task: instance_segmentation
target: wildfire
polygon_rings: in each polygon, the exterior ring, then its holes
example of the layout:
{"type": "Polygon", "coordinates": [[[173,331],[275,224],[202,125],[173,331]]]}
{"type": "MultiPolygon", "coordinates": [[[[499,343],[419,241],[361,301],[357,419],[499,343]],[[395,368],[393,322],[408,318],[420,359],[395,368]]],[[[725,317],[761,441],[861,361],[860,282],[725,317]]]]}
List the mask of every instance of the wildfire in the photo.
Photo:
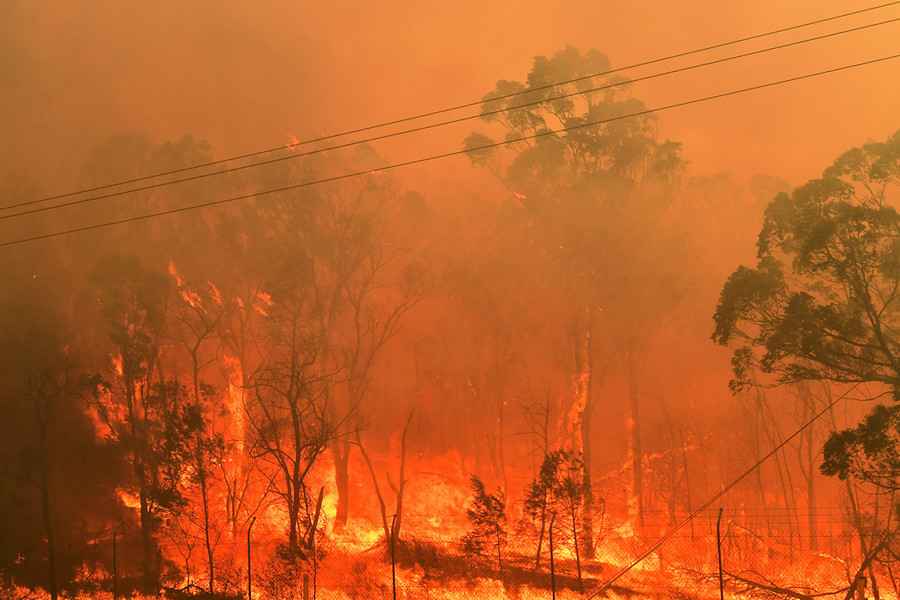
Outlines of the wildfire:
{"type": "Polygon", "coordinates": [[[184,280],[179,274],[174,261],[170,260],[168,266],[168,271],[170,275],[175,281],[179,294],[185,303],[194,308],[202,308],[202,302],[198,293],[192,290],[187,287],[184,280]]]}

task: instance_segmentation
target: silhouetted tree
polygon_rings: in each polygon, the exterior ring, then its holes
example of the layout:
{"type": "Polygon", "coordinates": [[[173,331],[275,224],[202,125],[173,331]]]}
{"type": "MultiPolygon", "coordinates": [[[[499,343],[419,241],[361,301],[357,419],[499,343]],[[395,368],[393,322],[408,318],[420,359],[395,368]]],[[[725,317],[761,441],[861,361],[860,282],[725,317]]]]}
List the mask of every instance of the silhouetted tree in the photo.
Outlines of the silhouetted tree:
{"type": "Polygon", "coordinates": [[[577,454],[569,450],[559,449],[545,455],[539,474],[529,486],[524,505],[526,514],[533,520],[539,520],[541,524],[541,533],[538,541],[536,565],[539,566],[544,533],[552,520],[561,531],[566,531],[572,542],[575,556],[579,580],[581,580],[581,557],[579,547],[579,531],[586,535],[579,523],[585,491],[585,486],[582,475],[583,463],[577,454]]]}
{"type": "Polygon", "coordinates": [[[183,386],[173,379],[166,380],[161,365],[160,345],[166,324],[166,310],[169,298],[169,287],[163,275],[144,268],[137,259],[114,256],[100,261],[93,274],[92,280],[113,350],[113,374],[97,404],[98,414],[110,429],[112,437],[128,451],[134,477],[128,486],[138,493],[143,554],[143,584],[147,592],[155,592],[159,586],[161,559],[157,538],[162,513],[176,509],[185,503],[180,487],[183,469],[191,460],[189,444],[203,420],[188,409],[183,386]]]}
{"type": "MultiPolygon", "coordinates": [[[[900,215],[890,202],[890,196],[900,179],[900,132],[882,143],[871,143],[845,152],[818,178],[788,194],[781,193],[769,204],[759,238],[757,267],[739,267],[724,285],[716,311],[713,339],[721,345],[734,344],[732,389],[739,390],[752,385],[755,371],[772,375],[778,384],[814,380],[843,383],[868,382],[887,387],[896,400],[900,386],[900,338],[896,337],[900,320],[900,215]]],[[[877,447],[891,421],[891,410],[879,408],[861,427],[837,434],[828,442],[829,455],[824,469],[831,474],[850,473],[852,456],[865,440],[877,447]]],[[[873,477],[880,478],[879,468],[874,465],[873,477]]]]}
{"type": "MultiPolygon", "coordinates": [[[[843,153],[822,175],[789,193],[779,193],[768,205],[757,245],[756,267],[741,266],[725,281],[715,313],[713,340],[722,345],[734,345],[732,390],[737,391],[765,383],[755,380],[759,373],[779,384],[819,381],[827,383],[871,383],[879,387],[878,397],[900,398],[900,328],[900,216],[892,202],[900,176],[900,131],[883,142],[866,144],[843,153]]],[[[888,490],[897,488],[897,409],[878,405],[858,427],[833,433],[825,445],[822,472],[846,479],[851,476],[888,490]]],[[[857,513],[852,486],[847,491],[857,513]]]]}
{"type": "Polygon", "coordinates": [[[249,423],[254,433],[258,455],[278,474],[273,481],[273,492],[282,502],[288,516],[287,551],[292,558],[306,558],[302,541],[307,537],[303,520],[305,509],[309,504],[307,476],[331,440],[334,431],[327,414],[327,391],[328,375],[320,367],[326,341],[316,316],[321,307],[312,282],[313,264],[307,255],[298,253],[279,262],[277,273],[268,287],[270,301],[264,309],[266,316],[263,326],[266,351],[262,363],[251,379],[252,396],[249,423]]]}
{"type": "Polygon", "coordinates": [[[492,494],[488,493],[483,482],[478,477],[473,475],[470,480],[473,495],[472,504],[465,512],[473,528],[461,539],[463,550],[466,554],[472,556],[482,556],[495,554],[499,572],[503,571],[502,552],[507,540],[506,527],[506,499],[502,489],[492,494]]]}

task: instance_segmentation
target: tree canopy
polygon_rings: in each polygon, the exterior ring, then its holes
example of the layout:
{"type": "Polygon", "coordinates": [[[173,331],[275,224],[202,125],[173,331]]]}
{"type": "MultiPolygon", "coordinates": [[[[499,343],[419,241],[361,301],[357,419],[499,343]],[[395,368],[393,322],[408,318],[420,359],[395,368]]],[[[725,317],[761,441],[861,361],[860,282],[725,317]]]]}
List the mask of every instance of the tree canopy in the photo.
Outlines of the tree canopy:
{"type": "Polygon", "coordinates": [[[758,239],[757,267],[740,266],[726,281],[715,314],[714,340],[721,345],[735,344],[733,389],[738,390],[750,384],[755,371],[773,375],[777,383],[816,380],[880,383],[896,389],[900,381],[900,214],[890,201],[900,179],[900,131],[884,142],[872,143],[845,152],[822,175],[791,192],[778,194],[766,209],[764,223],[758,239]]]}

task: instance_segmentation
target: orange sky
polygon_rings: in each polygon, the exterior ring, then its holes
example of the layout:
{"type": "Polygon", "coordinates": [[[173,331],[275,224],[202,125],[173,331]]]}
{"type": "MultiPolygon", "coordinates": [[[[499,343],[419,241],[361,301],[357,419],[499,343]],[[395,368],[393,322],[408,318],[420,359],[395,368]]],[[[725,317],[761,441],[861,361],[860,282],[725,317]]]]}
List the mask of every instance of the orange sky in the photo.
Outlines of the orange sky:
{"type": "MultiPolygon", "coordinates": [[[[791,2],[603,2],[587,0],[414,2],[341,0],[318,2],[259,0],[253,2],[127,3],[112,0],[48,5],[10,0],[1,9],[0,84],[9,90],[0,101],[4,132],[11,133],[0,156],[9,166],[24,161],[35,171],[51,174],[73,168],[72,159],[102,137],[123,130],[144,131],[159,139],[190,132],[211,141],[220,155],[283,143],[294,133],[326,132],[478,98],[500,78],[524,78],[532,55],[552,53],[567,44],[607,52],[615,66],[866,6],[845,0],[795,0],[791,2]]],[[[796,183],[817,174],[841,150],[869,139],[884,138],[900,126],[900,65],[899,61],[661,115],[662,134],[683,141],[694,173],[729,171],[743,177],[762,172],[783,176],[796,183]]],[[[640,86],[636,93],[652,106],[900,51],[900,23],[875,30],[640,86]]],[[[455,148],[473,125],[464,126],[397,146],[396,158],[455,148]]],[[[899,6],[782,37],[779,41],[900,15],[899,6]]]]}

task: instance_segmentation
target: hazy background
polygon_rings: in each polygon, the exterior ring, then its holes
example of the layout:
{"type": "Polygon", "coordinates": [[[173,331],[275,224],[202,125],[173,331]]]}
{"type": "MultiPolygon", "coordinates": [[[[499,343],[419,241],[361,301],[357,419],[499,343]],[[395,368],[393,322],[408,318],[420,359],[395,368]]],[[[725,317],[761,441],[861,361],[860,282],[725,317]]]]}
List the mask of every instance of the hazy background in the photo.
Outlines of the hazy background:
{"type": "MultiPolygon", "coordinates": [[[[326,2],[164,2],[156,4],[98,0],[86,3],[6,0],[0,6],[0,126],[6,137],[0,158],[6,166],[25,166],[44,181],[47,192],[68,187],[80,153],[114,132],[137,130],[165,140],[189,132],[210,142],[218,156],[289,142],[291,136],[324,133],[479,98],[497,79],[520,79],[534,55],[551,54],[567,44],[604,51],[616,66],[859,8],[862,3],[837,0],[745,3],[698,0],[639,3],[578,0],[537,2],[483,1],[364,2],[341,0],[326,2]]],[[[660,120],[663,135],[683,141],[694,175],[727,171],[740,175],[766,171],[795,182],[813,176],[843,148],[891,133],[900,96],[896,65],[884,64],[664,114],[660,120]]],[[[896,52],[897,24],[877,29],[640,85],[635,92],[651,106],[896,52]]],[[[386,144],[387,155],[454,148],[471,126],[417,138],[411,150],[402,143],[386,144]]],[[[898,11],[889,9],[789,34],[793,38],[888,18],[898,11]]],[[[739,51],[733,47],[713,54],[720,57],[739,51]]],[[[752,48],[775,43],[770,39],[754,42],[752,48]]]]}

